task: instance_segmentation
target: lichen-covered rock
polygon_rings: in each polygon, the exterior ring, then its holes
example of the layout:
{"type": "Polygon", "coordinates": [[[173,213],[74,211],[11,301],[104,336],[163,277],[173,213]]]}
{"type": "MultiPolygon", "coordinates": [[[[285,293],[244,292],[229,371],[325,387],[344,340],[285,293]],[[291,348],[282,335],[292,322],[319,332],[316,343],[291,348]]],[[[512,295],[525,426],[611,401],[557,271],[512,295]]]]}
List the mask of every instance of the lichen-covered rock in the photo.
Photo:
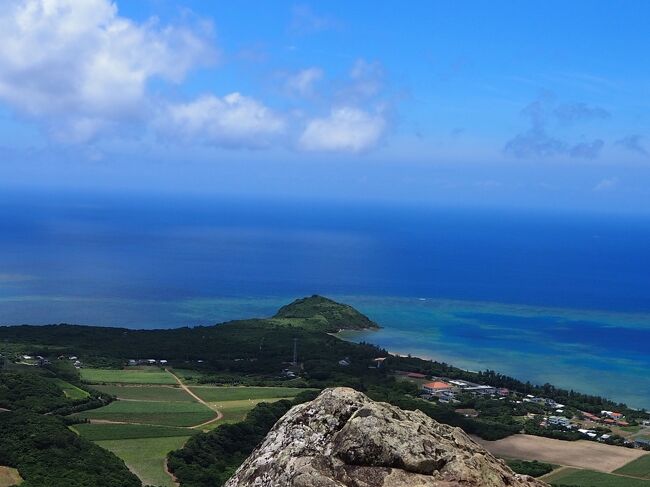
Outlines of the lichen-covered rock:
{"type": "Polygon", "coordinates": [[[503,463],[474,442],[460,429],[440,424],[419,411],[406,411],[385,403],[374,402],[363,394],[347,387],[324,390],[314,401],[294,407],[273,428],[264,441],[250,456],[224,487],[539,487],[547,485],[532,478],[515,474],[503,463]]]}

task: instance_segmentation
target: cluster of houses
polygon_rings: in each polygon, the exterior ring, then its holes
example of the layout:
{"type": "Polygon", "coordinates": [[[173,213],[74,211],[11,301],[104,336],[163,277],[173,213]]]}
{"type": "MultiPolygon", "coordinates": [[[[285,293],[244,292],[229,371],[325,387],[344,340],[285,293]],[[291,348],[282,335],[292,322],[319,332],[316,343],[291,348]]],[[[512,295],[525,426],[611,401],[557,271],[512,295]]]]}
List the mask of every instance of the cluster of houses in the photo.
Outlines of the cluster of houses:
{"type": "MultiPolygon", "coordinates": [[[[560,427],[569,430],[576,431],[581,434],[587,439],[596,440],[602,442],[607,442],[616,438],[616,435],[609,433],[603,433],[602,426],[620,426],[624,427],[629,425],[622,413],[604,410],[598,415],[582,411],[578,411],[587,423],[577,421],[573,421],[565,416],[552,415],[544,418],[540,425],[544,427],[560,427]],[[601,427],[595,429],[589,428],[589,422],[596,423],[601,427]]],[[[646,439],[642,437],[623,441],[625,446],[645,449],[650,451],[650,440],[646,439]]],[[[642,426],[646,427],[650,426],[650,420],[642,421],[642,426]]],[[[563,412],[559,408],[557,412],[563,412]]],[[[562,406],[557,403],[556,406],[562,406]]]]}
{"type": "Polygon", "coordinates": [[[599,416],[586,412],[581,411],[582,416],[586,419],[593,422],[600,423],[611,426],[618,426],[625,427],[630,425],[625,419],[624,415],[620,413],[616,412],[602,410],[599,416]]]}
{"type": "Polygon", "coordinates": [[[155,365],[166,366],[168,363],[168,361],[163,359],[130,359],[127,364],[128,366],[151,365],[155,365]]]}
{"type": "Polygon", "coordinates": [[[27,365],[36,365],[40,367],[43,367],[50,364],[50,361],[44,357],[39,355],[35,356],[27,355],[21,355],[18,362],[27,365]]]}
{"type": "MultiPolygon", "coordinates": [[[[439,402],[448,403],[460,402],[456,398],[456,394],[466,393],[485,396],[490,396],[497,395],[503,397],[507,397],[511,392],[505,388],[498,388],[491,386],[478,384],[467,381],[442,378],[433,378],[433,381],[422,384],[422,397],[429,399],[437,398],[439,402]]],[[[422,374],[412,373],[407,374],[408,377],[421,379],[422,374]]]]}
{"type": "Polygon", "coordinates": [[[79,369],[83,367],[83,363],[81,361],[77,356],[73,355],[69,356],[61,355],[56,358],[59,360],[68,360],[73,363],[73,366],[77,369],[79,369]]]}
{"type": "Polygon", "coordinates": [[[521,401],[526,402],[537,404],[545,408],[554,410],[560,414],[564,412],[565,405],[558,403],[552,399],[548,398],[536,397],[532,395],[526,395],[521,401]]]}

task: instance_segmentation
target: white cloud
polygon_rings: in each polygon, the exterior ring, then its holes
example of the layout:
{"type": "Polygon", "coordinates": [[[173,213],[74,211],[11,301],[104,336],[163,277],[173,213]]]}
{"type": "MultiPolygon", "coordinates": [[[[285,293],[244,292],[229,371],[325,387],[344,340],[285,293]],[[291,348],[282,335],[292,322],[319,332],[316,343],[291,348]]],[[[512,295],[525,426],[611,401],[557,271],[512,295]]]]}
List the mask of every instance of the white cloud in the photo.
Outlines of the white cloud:
{"type": "Polygon", "coordinates": [[[616,176],[611,178],[606,178],[602,180],[593,187],[593,191],[601,192],[606,191],[610,191],[616,188],[619,184],[619,180],[616,176]]]}
{"type": "Polygon", "coordinates": [[[164,133],[187,140],[197,140],[214,145],[224,147],[248,147],[253,148],[268,146],[273,139],[285,132],[285,122],[283,118],[261,103],[252,98],[244,96],[238,93],[233,93],[221,98],[211,95],[205,95],[187,103],[172,104],[167,107],[158,122],[159,129],[164,133]]]}
{"type": "Polygon", "coordinates": [[[341,26],[341,22],[332,16],[314,12],[308,5],[295,5],[292,10],[292,17],[290,25],[290,30],[296,34],[311,34],[338,28],[341,26]]]}
{"type": "Polygon", "coordinates": [[[180,83],[189,69],[214,58],[215,53],[210,44],[210,28],[203,25],[193,29],[159,25],[153,20],[143,23],[137,23],[118,15],[117,6],[109,0],[6,0],[0,11],[0,99],[21,115],[43,122],[51,134],[66,141],[83,142],[117,123],[143,116],[148,102],[147,85],[153,79],[157,78],[180,83]]]}
{"type": "Polygon", "coordinates": [[[309,121],[299,140],[300,147],[305,150],[317,151],[361,152],[375,147],[381,139],[386,129],[387,123],[381,113],[372,114],[354,107],[343,107],[332,110],[329,116],[322,118],[317,118],[309,121]]]}
{"type": "Polygon", "coordinates": [[[286,87],[289,93],[304,97],[313,95],[314,85],[323,78],[324,74],[322,69],[316,67],[312,67],[300,71],[287,77],[286,83],[286,87]]]}

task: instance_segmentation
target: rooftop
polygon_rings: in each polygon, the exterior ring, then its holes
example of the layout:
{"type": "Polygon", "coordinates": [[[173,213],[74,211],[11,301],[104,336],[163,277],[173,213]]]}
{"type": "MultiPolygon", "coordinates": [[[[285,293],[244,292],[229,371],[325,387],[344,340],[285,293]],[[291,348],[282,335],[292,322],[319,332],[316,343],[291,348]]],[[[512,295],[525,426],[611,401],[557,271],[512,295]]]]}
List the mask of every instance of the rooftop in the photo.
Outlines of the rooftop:
{"type": "Polygon", "coordinates": [[[436,390],[437,389],[446,389],[451,388],[451,384],[441,381],[435,381],[424,384],[423,387],[436,390]]]}

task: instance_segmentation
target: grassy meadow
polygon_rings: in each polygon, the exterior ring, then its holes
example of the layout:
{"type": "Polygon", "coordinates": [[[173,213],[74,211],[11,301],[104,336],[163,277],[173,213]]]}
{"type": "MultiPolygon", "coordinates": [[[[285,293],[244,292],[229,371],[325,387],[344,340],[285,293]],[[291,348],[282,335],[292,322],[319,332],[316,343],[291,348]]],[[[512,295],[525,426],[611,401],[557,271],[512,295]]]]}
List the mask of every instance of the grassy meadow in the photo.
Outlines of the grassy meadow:
{"type": "Polygon", "coordinates": [[[165,464],[167,453],[182,447],[190,436],[127,439],[105,440],[95,441],[98,445],[112,452],[124,461],[127,465],[142,481],[144,485],[149,485],[169,487],[175,487],[172,479],[165,471],[165,464]]]}

